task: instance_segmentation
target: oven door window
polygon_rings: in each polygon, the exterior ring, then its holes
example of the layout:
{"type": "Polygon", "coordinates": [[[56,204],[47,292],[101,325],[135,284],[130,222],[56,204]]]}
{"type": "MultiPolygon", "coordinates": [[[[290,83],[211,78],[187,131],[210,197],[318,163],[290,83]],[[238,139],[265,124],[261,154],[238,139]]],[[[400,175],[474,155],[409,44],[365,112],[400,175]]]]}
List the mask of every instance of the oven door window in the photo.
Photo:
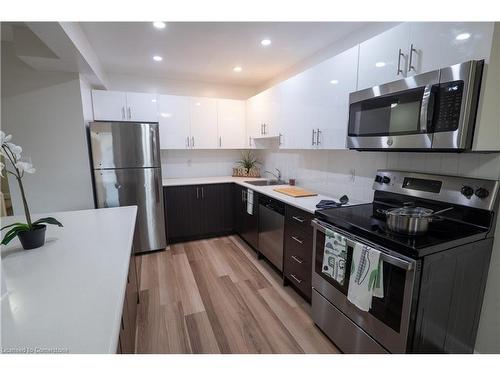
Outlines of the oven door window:
{"type": "Polygon", "coordinates": [[[401,323],[403,306],[406,275],[406,270],[397,267],[386,262],[383,262],[383,279],[384,297],[382,298],[373,297],[372,302],[372,306],[369,313],[386,325],[390,327],[395,331],[399,333],[401,323]]]}
{"type": "Polygon", "coordinates": [[[364,100],[350,105],[348,132],[349,136],[355,137],[366,136],[390,136],[416,134],[423,133],[420,126],[420,115],[423,96],[425,88],[421,87],[415,89],[407,90],[389,95],[364,100]]]}
{"type": "MultiPolygon", "coordinates": [[[[383,262],[383,282],[384,298],[373,297],[372,302],[372,306],[369,312],[373,317],[399,333],[402,319],[404,297],[406,278],[406,270],[393,265],[387,262],[383,262]]],[[[316,231],[316,247],[315,272],[330,284],[342,293],[347,297],[350,276],[349,271],[351,269],[353,246],[347,246],[347,257],[345,278],[343,284],[339,283],[323,271],[323,264],[325,240],[325,234],[320,231],[316,231]]]]}
{"type": "Polygon", "coordinates": [[[315,263],[315,272],[319,275],[325,280],[333,286],[344,294],[347,295],[348,286],[349,282],[349,270],[351,269],[352,255],[353,248],[351,246],[347,246],[347,255],[345,265],[345,274],[343,282],[338,282],[326,272],[325,273],[323,269],[324,265],[324,258],[325,236],[324,232],[317,231],[316,242],[316,250],[317,248],[315,263]]]}

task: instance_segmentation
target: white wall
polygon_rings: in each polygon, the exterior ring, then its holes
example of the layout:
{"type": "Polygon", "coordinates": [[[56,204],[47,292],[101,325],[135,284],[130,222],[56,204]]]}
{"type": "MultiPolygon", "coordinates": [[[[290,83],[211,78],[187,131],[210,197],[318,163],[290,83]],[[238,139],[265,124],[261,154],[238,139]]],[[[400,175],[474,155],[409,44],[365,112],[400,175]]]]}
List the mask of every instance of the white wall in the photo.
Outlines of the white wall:
{"type": "MultiPolygon", "coordinates": [[[[89,163],[84,123],[80,82],[78,74],[57,72],[38,72],[27,66],[15,56],[11,43],[2,42],[1,80],[2,84],[1,101],[2,105],[1,122],[2,131],[13,135],[13,141],[24,148],[23,156],[30,157],[37,170],[35,174],[25,176],[23,180],[30,208],[33,213],[49,212],[78,209],[93,208],[93,202],[89,163]]],[[[14,180],[9,180],[15,215],[23,213],[18,187],[14,180]]]]}
{"type": "Polygon", "coordinates": [[[116,74],[108,74],[107,78],[108,90],[127,91],[190,96],[213,97],[233,99],[246,99],[256,93],[256,87],[194,81],[176,80],[158,77],[137,76],[116,74]]]}
{"type": "MultiPolygon", "coordinates": [[[[259,155],[264,163],[263,167],[267,169],[278,168],[282,170],[285,179],[296,178],[297,184],[324,194],[337,197],[346,194],[352,199],[359,200],[369,200],[373,198],[372,184],[376,170],[380,168],[386,168],[443,174],[447,174],[500,180],[500,153],[480,154],[476,153],[462,154],[397,153],[390,153],[362,152],[343,150],[336,151],[296,150],[258,150],[259,155]]],[[[481,353],[500,353],[500,294],[498,286],[500,285],[500,220],[498,220],[495,235],[496,239],[494,245],[475,350],[481,353]]]]}
{"type": "Polygon", "coordinates": [[[162,172],[162,178],[170,178],[183,177],[181,178],[194,177],[227,176],[232,175],[232,168],[236,165],[236,161],[241,158],[241,151],[237,150],[161,150],[162,172]]]}

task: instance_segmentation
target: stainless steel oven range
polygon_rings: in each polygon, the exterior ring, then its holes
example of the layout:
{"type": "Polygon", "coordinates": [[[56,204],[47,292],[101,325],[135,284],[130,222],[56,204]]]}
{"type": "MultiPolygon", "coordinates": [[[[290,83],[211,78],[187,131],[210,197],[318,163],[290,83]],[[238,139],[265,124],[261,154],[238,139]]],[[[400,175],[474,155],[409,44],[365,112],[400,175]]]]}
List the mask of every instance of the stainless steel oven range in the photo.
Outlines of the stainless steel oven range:
{"type": "Polygon", "coordinates": [[[374,184],[374,199],[372,203],[316,211],[315,218],[312,222],[314,229],[312,312],[314,322],[322,329],[341,350],[347,353],[469,353],[473,352],[493,241],[493,234],[498,206],[498,181],[385,170],[378,170],[374,184]],[[347,299],[353,250],[357,242],[380,251],[383,264],[383,298],[373,297],[371,308],[366,312],[359,309],[347,299]],[[408,235],[392,232],[386,227],[385,210],[410,203],[436,211],[452,207],[430,222],[426,234],[408,235]],[[328,229],[346,238],[346,274],[342,285],[322,269],[325,243],[325,233],[328,229]]]}

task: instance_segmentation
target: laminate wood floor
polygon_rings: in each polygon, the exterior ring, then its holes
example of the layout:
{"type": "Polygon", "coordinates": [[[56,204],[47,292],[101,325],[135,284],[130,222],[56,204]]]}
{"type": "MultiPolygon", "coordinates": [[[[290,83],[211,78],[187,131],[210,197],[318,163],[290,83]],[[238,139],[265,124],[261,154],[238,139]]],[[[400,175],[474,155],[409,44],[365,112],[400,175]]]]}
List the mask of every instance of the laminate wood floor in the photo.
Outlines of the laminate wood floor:
{"type": "Polygon", "coordinates": [[[255,252],[236,236],[230,236],[171,245],[169,250],[142,256],[141,264],[140,303],[138,307],[137,336],[136,353],[338,353],[339,351],[313,323],[308,313],[309,305],[289,287],[283,287],[280,276],[264,261],[257,259],[255,252]]]}

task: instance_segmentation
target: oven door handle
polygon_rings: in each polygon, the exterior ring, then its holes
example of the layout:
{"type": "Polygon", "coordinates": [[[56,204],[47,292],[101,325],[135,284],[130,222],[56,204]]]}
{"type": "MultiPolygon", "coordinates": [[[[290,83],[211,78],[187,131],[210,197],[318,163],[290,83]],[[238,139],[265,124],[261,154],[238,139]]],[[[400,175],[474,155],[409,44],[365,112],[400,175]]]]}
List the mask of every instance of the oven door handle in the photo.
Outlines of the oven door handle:
{"type": "Polygon", "coordinates": [[[433,114],[434,110],[434,106],[435,94],[433,90],[434,84],[429,84],[425,86],[424,91],[422,98],[420,113],[420,129],[421,133],[427,133],[432,131],[431,127],[433,114]]]}
{"type": "MultiPolygon", "coordinates": [[[[414,262],[405,260],[401,258],[394,256],[384,252],[377,248],[374,248],[380,252],[380,258],[385,262],[392,265],[402,269],[408,271],[412,270],[414,266],[414,262]]],[[[311,224],[314,228],[314,229],[326,234],[326,230],[328,229],[338,233],[344,236],[350,243],[354,244],[359,243],[363,244],[363,241],[358,241],[354,239],[345,232],[327,224],[322,222],[321,223],[316,219],[311,220],[311,224]]],[[[368,242],[366,245],[372,247],[368,242]]],[[[313,244],[316,246],[316,243],[313,244]]]]}

